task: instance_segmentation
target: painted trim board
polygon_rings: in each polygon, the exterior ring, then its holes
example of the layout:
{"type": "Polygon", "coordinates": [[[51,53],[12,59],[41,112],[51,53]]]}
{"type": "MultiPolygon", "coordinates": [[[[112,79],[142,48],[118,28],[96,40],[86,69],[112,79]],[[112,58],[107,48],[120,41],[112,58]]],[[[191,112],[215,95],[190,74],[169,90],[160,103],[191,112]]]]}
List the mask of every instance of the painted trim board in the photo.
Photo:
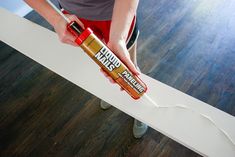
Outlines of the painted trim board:
{"type": "Polygon", "coordinates": [[[135,118],[147,124],[156,130],[196,152],[204,156],[222,157],[220,156],[235,157],[235,148],[227,138],[214,126],[209,121],[202,117],[196,113],[201,113],[208,116],[213,119],[218,126],[226,131],[234,141],[235,137],[235,117],[232,116],[203,102],[181,92],[175,89],[149,77],[143,74],[140,76],[148,86],[148,93],[160,106],[181,104],[193,109],[195,112],[188,111],[177,108],[159,109],[148,103],[143,99],[138,100],[134,100],[124,92],[120,92],[119,86],[110,84],[108,80],[100,73],[99,68],[79,47],[75,47],[60,43],[55,33],[25,19],[17,16],[5,10],[0,8],[0,21],[4,21],[4,25],[0,25],[0,40],[1,40],[25,55],[70,81],[87,91],[111,104],[122,111],[135,118]]]}

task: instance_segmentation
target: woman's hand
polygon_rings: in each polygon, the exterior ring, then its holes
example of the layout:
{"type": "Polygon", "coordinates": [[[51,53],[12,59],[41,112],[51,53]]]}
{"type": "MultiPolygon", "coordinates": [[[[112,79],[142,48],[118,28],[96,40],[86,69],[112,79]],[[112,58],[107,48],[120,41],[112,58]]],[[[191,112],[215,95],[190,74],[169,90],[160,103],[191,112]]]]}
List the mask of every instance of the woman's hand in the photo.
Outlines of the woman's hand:
{"type": "Polygon", "coordinates": [[[115,53],[115,54],[128,68],[134,75],[138,75],[140,74],[138,70],[137,70],[130,57],[130,55],[126,47],[126,43],[125,41],[121,39],[117,40],[112,40],[112,39],[108,42],[107,46],[111,49],[111,51],[115,53]]]}
{"type": "MultiPolygon", "coordinates": [[[[140,73],[136,68],[131,59],[130,60],[130,55],[126,47],[126,44],[124,40],[110,40],[107,45],[114,54],[123,62],[134,75],[139,75],[140,73]]],[[[101,68],[101,72],[108,78],[111,83],[115,83],[115,81],[102,69],[101,68]]]]}
{"type": "MultiPolygon", "coordinates": [[[[78,46],[77,45],[74,41],[75,41],[75,37],[69,32],[68,31],[66,27],[67,27],[67,22],[50,6],[46,0],[36,0],[38,1],[32,0],[24,0],[27,4],[33,8],[53,26],[61,42],[69,44],[74,46],[78,46]]],[[[70,15],[66,14],[66,16],[72,21],[76,21],[83,29],[84,27],[84,26],[82,22],[74,15],[70,15]]]]}
{"type": "MultiPolygon", "coordinates": [[[[58,36],[60,41],[63,43],[69,44],[75,46],[79,46],[73,41],[75,41],[75,37],[67,30],[67,23],[62,17],[58,19],[53,25],[54,29],[58,36]]],[[[84,26],[82,22],[74,15],[70,15],[66,14],[66,16],[72,21],[76,21],[84,30],[84,26]]]]}

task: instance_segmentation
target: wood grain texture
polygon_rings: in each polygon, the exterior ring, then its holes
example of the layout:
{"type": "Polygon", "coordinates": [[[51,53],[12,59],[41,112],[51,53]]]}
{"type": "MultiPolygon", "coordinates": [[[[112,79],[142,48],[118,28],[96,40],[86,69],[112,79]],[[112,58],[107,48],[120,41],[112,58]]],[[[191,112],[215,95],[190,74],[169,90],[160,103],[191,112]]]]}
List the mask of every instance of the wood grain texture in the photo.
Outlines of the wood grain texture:
{"type": "MultiPolygon", "coordinates": [[[[19,53],[1,42],[0,47],[0,156],[87,156],[111,156],[146,157],[150,156],[169,157],[178,156],[183,157],[200,156],[195,153],[152,129],[149,129],[144,138],[137,140],[132,137],[132,127],[133,119],[115,108],[104,111],[99,108],[99,99],[90,94],[19,53]]],[[[138,47],[138,63],[143,72],[158,80],[182,91],[214,106],[230,114],[235,115],[235,49],[234,45],[235,31],[235,16],[234,11],[235,5],[232,0],[189,0],[179,0],[173,1],[165,0],[153,1],[140,1],[138,13],[139,25],[141,32],[138,47]]],[[[33,11],[27,18],[47,28],[52,29],[44,20],[33,11]]]]}

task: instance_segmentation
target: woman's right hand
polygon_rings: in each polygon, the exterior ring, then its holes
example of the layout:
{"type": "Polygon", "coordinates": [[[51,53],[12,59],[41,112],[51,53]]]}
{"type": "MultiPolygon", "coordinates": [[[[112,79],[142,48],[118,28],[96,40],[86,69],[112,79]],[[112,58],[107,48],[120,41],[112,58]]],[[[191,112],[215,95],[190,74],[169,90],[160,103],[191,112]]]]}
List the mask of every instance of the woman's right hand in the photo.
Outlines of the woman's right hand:
{"type": "MultiPolygon", "coordinates": [[[[63,43],[69,44],[75,46],[79,46],[73,41],[75,41],[75,37],[67,30],[67,23],[61,16],[55,23],[53,26],[56,33],[57,33],[59,40],[63,43]]],[[[84,26],[82,22],[74,15],[69,15],[67,14],[64,16],[68,17],[71,21],[76,21],[84,30],[84,26]]]]}

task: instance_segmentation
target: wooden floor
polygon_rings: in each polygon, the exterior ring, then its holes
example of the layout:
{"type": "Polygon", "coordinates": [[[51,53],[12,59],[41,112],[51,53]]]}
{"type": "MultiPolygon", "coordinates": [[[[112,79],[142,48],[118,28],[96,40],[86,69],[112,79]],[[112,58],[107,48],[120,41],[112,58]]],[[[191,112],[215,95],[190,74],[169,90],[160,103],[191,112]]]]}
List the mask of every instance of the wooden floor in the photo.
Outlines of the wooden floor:
{"type": "MultiPolygon", "coordinates": [[[[15,156],[26,157],[38,156],[43,157],[47,156],[66,157],[72,156],[83,157],[89,156],[96,157],[108,156],[145,157],[192,157],[200,156],[151,128],[147,133],[142,139],[137,140],[132,137],[132,127],[133,119],[129,116],[114,108],[104,111],[99,108],[99,99],[38,64],[5,44],[0,42],[0,156],[5,157],[15,156]]],[[[230,114],[235,115],[235,11],[235,2],[231,0],[149,0],[140,2],[138,13],[139,25],[141,31],[138,48],[138,62],[142,71],[152,77],[222,110],[230,114]]],[[[51,29],[47,23],[33,11],[27,18],[43,26],[51,29]]]]}

